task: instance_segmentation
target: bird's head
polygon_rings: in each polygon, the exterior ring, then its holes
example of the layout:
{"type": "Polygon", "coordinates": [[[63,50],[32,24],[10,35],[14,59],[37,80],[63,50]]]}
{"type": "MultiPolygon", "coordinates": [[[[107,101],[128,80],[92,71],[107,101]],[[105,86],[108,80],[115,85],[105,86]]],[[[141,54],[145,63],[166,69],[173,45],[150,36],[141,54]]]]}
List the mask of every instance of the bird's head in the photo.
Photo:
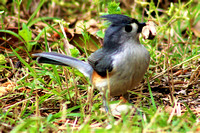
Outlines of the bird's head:
{"type": "Polygon", "coordinates": [[[143,23],[139,23],[136,19],[128,17],[128,16],[117,14],[111,14],[109,15],[105,15],[100,17],[103,18],[111,22],[111,24],[108,28],[105,33],[104,42],[104,47],[117,48],[115,47],[124,44],[124,42],[129,41],[139,41],[139,33],[143,32],[142,31],[142,28],[147,24],[143,23]]]}

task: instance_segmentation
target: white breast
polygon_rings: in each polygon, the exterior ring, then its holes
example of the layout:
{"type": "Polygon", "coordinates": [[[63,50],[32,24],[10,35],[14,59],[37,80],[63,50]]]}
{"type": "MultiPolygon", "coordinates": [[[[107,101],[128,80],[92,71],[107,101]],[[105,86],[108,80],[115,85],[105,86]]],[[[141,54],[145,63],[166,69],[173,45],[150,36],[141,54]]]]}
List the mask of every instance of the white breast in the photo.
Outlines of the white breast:
{"type": "Polygon", "coordinates": [[[144,46],[138,43],[139,44],[135,44],[128,42],[125,44],[122,51],[114,56],[113,57],[114,63],[113,61],[114,71],[116,72],[110,79],[110,88],[111,88],[110,92],[111,96],[118,95],[128,92],[126,91],[134,89],[135,86],[139,84],[139,83],[142,79],[149,65],[150,58],[149,53],[144,46]]]}

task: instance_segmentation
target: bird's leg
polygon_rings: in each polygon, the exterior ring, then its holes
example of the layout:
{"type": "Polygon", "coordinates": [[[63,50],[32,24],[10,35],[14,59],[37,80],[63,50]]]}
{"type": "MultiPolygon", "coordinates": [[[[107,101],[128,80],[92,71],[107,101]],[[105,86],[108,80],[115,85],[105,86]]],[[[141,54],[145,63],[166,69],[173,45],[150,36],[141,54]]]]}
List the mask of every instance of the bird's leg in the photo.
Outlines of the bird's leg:
{"type": "Polygon", "coordinates": [[[122,99],[125,103],[129,102],[127,103],[131,103],[130,98],[130,96],[128,92],[127,92],[122,95],[122,99]]]}
{"type": "Polygon", "coordinates": [[[102,97],[103,101],[103,105],[106,112],[108,113],[109,110],[108,101],[105,93],[103,93],[102,97]]]}
{"type": "Polygon", "coordinates": [[[103,105],[106,112],[109,113],[110,109],[108,103],[110,97],[109,94],[109,90],[105,88],[102,88],[102,95],[103,105]]]}
{"type": "Polygon", "coordinates": [[[103,92],[103,105],[105,109],[105,110],[108,114],[110,112],[108,104],[108,100],[110,100],[110,85],[109,74],[108,70],[106,71],[107,75],[107,80],[108,86],[107,87],[109,88],[102,88],[103,92]]]}
{"type": "MultiPolygon", "coordinates": [[[[126,92],[126,93],[122,95],[123,102],[124,100],[125,102],[123,103],[127,103],[127,102],[132,104],[130,100],[130,96],[128,92],[126,92]]],[[[134,106],[136,113],[139,115],[143,113],[138,109],[138,108],[133,105],[133,108],[134,106]]]]}

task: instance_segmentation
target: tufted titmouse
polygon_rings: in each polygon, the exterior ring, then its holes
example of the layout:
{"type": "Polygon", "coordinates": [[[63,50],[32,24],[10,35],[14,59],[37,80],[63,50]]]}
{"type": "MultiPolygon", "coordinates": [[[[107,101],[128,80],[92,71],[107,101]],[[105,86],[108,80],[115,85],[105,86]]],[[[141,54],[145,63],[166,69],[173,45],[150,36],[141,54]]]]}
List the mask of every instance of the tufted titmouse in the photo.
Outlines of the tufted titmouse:
{"type": "Polygon", "coordinates": [[[34,54],[34,56],[38,56],[37,61],[40,63],[44,63],[69,66],[73,67],[77,69],[87,77],[89,77],[91,82],[99,91],[103,93],[103,104],[105,107],[106,111],[108,111],[108,107],[106,103],[106,96],[105,96],[107,89],[110,96],[117,96],[122,95],[125,99],[129,99],[128,95],[127,90],[132,90],[136,86],[137,86],[142,79],[149,65],[150,58],[149,53],[143,45],[139,41],[139,33],[141,33],[142,29],[146,24],[144,23],[139,23],[137,20],[124,15],[114,14],[106,15],[101,17],[111,22],[111,24],[105,32],[104,42],[102,48],[96,51],[88,57],[88,62],[81,61],[75,58],[61,54],[53,52],[46,52],[34,54]]]}

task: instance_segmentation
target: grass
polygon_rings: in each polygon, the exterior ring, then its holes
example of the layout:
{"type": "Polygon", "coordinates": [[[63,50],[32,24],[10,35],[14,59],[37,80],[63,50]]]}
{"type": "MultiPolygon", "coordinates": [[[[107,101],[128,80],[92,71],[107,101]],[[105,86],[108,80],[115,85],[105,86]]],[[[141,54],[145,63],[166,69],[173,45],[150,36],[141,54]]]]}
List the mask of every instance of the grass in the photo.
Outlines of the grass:
{"type": "MultiPolygon", "coordinates": [[[[120,5],[115,2],[107,2],[99,0],[92,3],[88,1],[83,2],[79,1],[75,2],[48,1],[41,1],[34,12],[28,11],[28,7],[32,8],[33,4],[18,1],[11,3],[11,9],[0,7],[2,16],[0,21],[5,23],[0,31],[0,50],[4,57],[0,56],[0,87],[0,132],[67,132],[198,132],[200,129],[199,114],[200,82],[199,78],[200,72],[200,56],[199,35],[195,33],[198,28],[195,27],[200,20],[199,10],[200,6],[199,2],[196,0],[185,2],[170,3],[166,8],[164,3],[158,3],[138,1],[134,3],[130,3],[122,2],[120,5]],[[101,111],[102,99],[98,91],[92,87],[88,79],[83,76],[78,70],[71,68],[45,64],[42,65],[33,60],[31,54],[44,51],[57,51],[62,53],[66,53],[68,47],[67,43],[78,42],[75,38],[78,34],[64,29],[76,29],[73,23],[77,24],[81,20],[89,21],[94,18],[97,23],[96,26],[101,29],[96,36],[102,37],[103,29],[109,25],[99,21],[99,14],[112,13],[123,13],[145,22],[152,19],[157,25],[157,35],[154,40],[144,40],[140,38],[141,43],[143,43],[150,53],[151,59],[149,69],[140,85],[135,90],[131,91],[131,100],[134,106],[138,110],[132,109],[126,114],[114,117],[101,111]],[[74,39],[73,37],[68,40],[62,35],[64,30],[67,34],[67,38],[70,33],[74,34],[74,39]],[[12,28],[17,26],[17,32],[12,28]],[[21,15],[16,12],[14,11],[20,11],[21,15]],[[60,29],[61,24],[64,28],[60,29]],[[6,64],[4,58],[6,56],[6,64]]],[[[100,47],[100,43],[92,39],[91,34],[87,32],[87,25],[84,24],[80,40],[84,44],[70,49],[71,55],[85,61],[87,57],[91,53],[88,44],[100,47]]],[[[116,96],[114,101],[121,101],[116,96]]],[[[4,6],[8,6],[4,2],[4,6]]],[[[112,101],[111,103],[117,103],[112,101]]]]}

